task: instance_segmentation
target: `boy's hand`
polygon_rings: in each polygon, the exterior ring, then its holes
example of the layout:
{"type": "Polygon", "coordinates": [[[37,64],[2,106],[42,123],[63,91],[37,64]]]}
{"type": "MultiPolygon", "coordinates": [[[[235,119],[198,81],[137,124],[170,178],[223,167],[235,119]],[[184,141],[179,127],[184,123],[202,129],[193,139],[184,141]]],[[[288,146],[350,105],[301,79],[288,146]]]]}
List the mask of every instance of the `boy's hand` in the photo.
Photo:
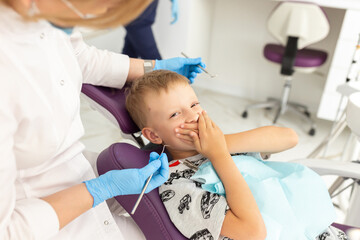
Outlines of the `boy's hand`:
{"type": "Polygon", "coordinates": [[[211,160],[221,158],[225,155],[229,154],[226,143],[224,135],[220,129],[209,117],[204,110],[200,115],[198,121],[199,134],[191,133],[190,134],[194,142],[195,147],[197,151],[203,155],[211,160]]]}
{"type": "Polygon", "coordinates": [[[198,124],[197,122],[195,123],[186,123],[182,124],[177,128],[175,128],[176,136],[185,142],[190,144],[193,145],[193,138],[191,137],[191,133],[199,134],[198,133],[198,124]]]}

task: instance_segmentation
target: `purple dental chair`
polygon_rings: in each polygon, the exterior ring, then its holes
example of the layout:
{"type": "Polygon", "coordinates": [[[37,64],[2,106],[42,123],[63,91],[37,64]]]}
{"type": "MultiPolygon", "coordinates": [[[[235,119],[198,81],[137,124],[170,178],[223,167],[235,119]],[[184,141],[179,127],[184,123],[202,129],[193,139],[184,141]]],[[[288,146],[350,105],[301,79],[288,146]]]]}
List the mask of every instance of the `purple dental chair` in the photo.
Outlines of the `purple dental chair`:
{"type": "MultiPolygon", "coordinates": [[[[172,223],[162,202],[157,189],[155,189],[149,193],[144,195],[135,213],[132,217],[144,234],[147,240],[181,240],[186,239],[177,229],[172,223]]],[[[125,107],[125,90],[116,89],[104,87],[95,86],[88,84],[83,84],[82,92],[94,102],[91,102],[92,106],[108,117],[110,121],[116,120],[118,126],[123,133],[133,136],[139,147],[144,147],[144,143],[140,136],[135,136],[140,130],[132,120],[125,107]]],[[[142,150],[134,146],[127,143],[115,143],[100,153],[97,162],[98,175],[106,173],[108,171],[115,169],[140,168],[145,166],[148,162],[150,151],[142,150]]],[[[119,196],[115,198],[126,211],[130,213],[139,195],[128,195],[126,196],[119,196]]],[[[154,149],[160,153],[161,149],[154,149]]]]}
{"type": "Polygon", "coordinates": [[[312,3],[289,1],[279,4],[273,11],[268,21],[268,30],[280,44],[266,44],[263,52],[266,59],[271,62],[276,64],[280,64],[281,68],[280,72],[285,81],[281,99],[270,98],[265,102],[252,104],[247,106],[242,114],[242,118],[248,118],[248,110],[261,108],[270,109],[275,108],[277,111],[273,123],[275,124],[280,116],[288,110],[290,110],[299,117],[310,124],[310,129],[307,133],[312,136],[315,135],[315,122],[310,118],[310,114],[307,107],[301,104],[289,101],[290,91],[294,72],[311,73],[324,64],[327,58],[327,53],[323,51],[306,47],[321,40],[326,37],[329,31],[329,24],[326,15],[320,7],[312,3]]]}
{"type": "MultiPolygon", "coordinates": [[[[144,234],[147,240],[183,240],[187,239],[182,235],[172,223],[162,202],[157,189],[155,189],[149,193],[144,195],[135,213],[132,217],[144,234]]],[[[125,97],[124,90],[113,89],[109,88],[94,86],[88,84],[84,84],[82,90],[83,93],[99,104],[99,108],[103,108],[101,112],[108,116],[110,112],[117,121],[120,129],[128,134],[133,134],[139,131],[135,124],[127,112],[125,106],[125,97]]],[[[140,168],[146,165],[148,162],[150,151],[146,151],[127,143],[115,143],[103,151],[99,156],[97,160],[97,167],[99,175],[106,173],[108,171],[115,169],[140,168]]],[[[139,195],[116,196],[115,198],[127,212],[131,211],[139,195]]],[[[332,225],[345,231],[352,227],[334,223],[332,225]]],[[[161,148],[156,150],[160,152],[161,148]]]]}

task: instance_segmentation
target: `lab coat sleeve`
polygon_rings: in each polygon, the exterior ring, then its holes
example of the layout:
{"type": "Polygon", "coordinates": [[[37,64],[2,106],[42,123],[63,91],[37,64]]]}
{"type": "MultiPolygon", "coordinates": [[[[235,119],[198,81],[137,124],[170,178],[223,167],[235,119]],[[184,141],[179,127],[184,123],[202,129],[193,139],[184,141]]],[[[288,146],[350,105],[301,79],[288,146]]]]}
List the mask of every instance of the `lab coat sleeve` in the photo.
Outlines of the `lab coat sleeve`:
{"type": "Polygon", "coordinates": [[[0,163],[0,189],[1,193],[0,198],[0,239],[45,239],[56,234],[59,230],[59,222],[55,211],[48,203],[40,199],[26,199],[17,200],[15,182],[17,179],[16,159],[13,151],[14,145],[14,135],[17,129],[19,121],[18,116],[18,105],[16,99],[17,94],[22,94],[15,85],[16,80],[10,76],[9,70],[3,72],[0,67],[0,72],[4,73],[2,77],[6,81],[2,81],[2,86],[0,89],[0,163]]]}
{"type": "Polygon", "coordinates": [[[122,88],[126,81],[128,74],[130,65],[130,61],[129,56],[125,55],[98,49],[93,46],[89,46],[84,42],[81,34],[79,31],[75,31],[71,36],[71,42],[73,47],[83,75],[83,83],[89,83],[94,85],[98,85],[118,88],[122,88]]]}

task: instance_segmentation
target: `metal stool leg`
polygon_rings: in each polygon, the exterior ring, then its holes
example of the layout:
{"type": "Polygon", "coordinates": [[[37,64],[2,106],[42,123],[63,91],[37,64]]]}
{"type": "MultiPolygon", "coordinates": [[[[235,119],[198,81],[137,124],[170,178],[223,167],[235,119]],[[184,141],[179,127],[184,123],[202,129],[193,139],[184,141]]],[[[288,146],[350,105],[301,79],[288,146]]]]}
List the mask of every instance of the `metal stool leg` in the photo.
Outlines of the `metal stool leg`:
{"type": "Polygon", "coordinates": [[[248,114],[248,110],[251,109],[255,109],[272,107],[276,107],[279,103],[276,101],[271,101],[267,102],[263,102],[261,103],[252,104],[246,107],[243,113],[242,112],[242,117],[245,118],[247,118],[248,114]]]}
{"type": "Polygon", "coordinates": [[[278,110],[273,121],[273,124],[275,124],[280,116],[280,115],[284,114],[287,109],[287,105],[290,93],[291,85],[291,77],[286,77],[281,100],[279,109],[278,110]]]}

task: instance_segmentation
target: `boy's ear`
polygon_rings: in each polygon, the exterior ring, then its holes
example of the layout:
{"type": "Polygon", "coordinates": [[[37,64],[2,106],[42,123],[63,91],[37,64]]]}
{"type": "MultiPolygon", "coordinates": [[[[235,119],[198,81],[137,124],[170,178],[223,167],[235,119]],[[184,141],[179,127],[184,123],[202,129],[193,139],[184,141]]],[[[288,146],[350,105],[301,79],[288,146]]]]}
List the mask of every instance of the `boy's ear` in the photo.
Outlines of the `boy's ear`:
{"type": "Polygon", "coordinates": [[[142,129],[142,135],[146,138],[151,142],[155,144],[162,144],[163,141],[152,128],[146,127],[142,129]]]}

